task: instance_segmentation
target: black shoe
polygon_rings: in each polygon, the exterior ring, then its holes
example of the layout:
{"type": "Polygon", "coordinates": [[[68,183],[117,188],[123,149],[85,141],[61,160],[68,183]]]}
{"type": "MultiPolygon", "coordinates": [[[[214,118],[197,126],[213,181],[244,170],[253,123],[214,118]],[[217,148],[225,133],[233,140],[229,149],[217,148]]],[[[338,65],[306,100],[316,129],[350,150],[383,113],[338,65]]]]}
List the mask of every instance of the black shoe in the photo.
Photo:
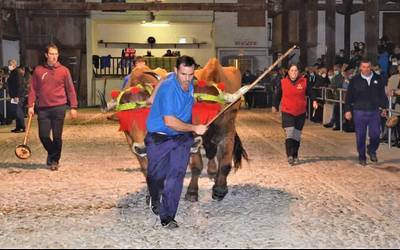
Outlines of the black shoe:
{"type": "Polygon", "coordinates": [[[159,216],[159,209],[160,205],[159,203],[157,204],[152,204],[154,203],[150,197],[150,200],[149,207],[151,211],[155,216],[159,216]]]}
{"type": "Polygon", "coordinates": [[[369,157],[370,155],[370,159],[373,163],[377,163],[378,161],[377,154],[375,153],[368,153],[369,157]]]}
{"type": "Polygon", "coordinates": [[[289,158],[288,156],[288,161],[289,165],[294,166],[295,165],[295,161],[294,157],[290,156],[289,158]]]}
{"type": "Polygon", "coordinates": [[[360,160],[359,163],[361,166],[366,167],[368,165],[366,160],[360,160]]]}
{"type": "Polygon", "coordinates": [[[53,171],[58,171],[59,169],[59,163],[54,161],[53,161],[50,167],[50,170],[53,171]]]}
{"type": "Polygon", "coordinates": [[[167,222],[163,222],[161,223],[164,229],[165,228],[171,230],[173,230],[179,228],[179,227],[178,223],[174,220],[171,220],[167,222]]]}
{"type": "Polygon", "coordinates": [[[330,123],[322,125],[326,128],[331,128],[335,125],[333,123],[330,123]]]}
{"type": "Polygon", "coordinates": [[[48,156],[46,161],[46,165],[50,167],[51,167],[53,162],[50,156],[48,156]]]}
{"type": "Polygon", "coordinates": [[[333,129],[333,131],[340,131],[341,130],[340,127],[336,126],[334,126],[333,129]]]}
{"type": "Polygon", "coordinates": [[[11,133],[25,133],[25,129],[13,129],[15,130],[11,130],[11,133]]]}

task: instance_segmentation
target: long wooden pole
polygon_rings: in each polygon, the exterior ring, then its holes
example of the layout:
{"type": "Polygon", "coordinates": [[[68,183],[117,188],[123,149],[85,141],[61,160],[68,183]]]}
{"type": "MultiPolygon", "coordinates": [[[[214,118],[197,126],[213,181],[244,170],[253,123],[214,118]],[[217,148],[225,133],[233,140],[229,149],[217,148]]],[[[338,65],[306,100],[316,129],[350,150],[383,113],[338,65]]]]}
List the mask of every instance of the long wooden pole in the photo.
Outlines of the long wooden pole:
{"type": "Polygon", "coordinates": [[[221,111],[210,121],[209,121],[207,125],[208,127],[214,122],[229,109],[239,101],[242,97],[243,96],[253,88],[261,81],[276,67],[297,48],[297,45],[295,45],[284,54],[274,63],[255,81],[250,85],[245,86],[245,88],[242,88],[237,92],[234,94],[238,97],[228,105],[221,111]]]}

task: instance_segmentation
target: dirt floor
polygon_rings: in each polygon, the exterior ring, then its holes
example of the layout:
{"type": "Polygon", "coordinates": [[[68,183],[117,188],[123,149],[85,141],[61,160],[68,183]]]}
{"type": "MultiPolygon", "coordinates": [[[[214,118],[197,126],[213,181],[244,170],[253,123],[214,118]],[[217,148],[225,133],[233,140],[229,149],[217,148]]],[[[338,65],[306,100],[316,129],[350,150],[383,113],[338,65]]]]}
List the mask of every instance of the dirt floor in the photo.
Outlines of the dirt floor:
{"type": "MultiPolygon", "coordinates": [[[[149,211],[145,203],[146,185],[135,157],[131,154],[122,134],[118,132],[118,125],[105,120],[105,116],[87,110],[82,112],[79,121],[68,121],[65,129],[63,158],[60,172],[50,172],[44,164],[46,155],[39,142],[35,122],[30,142],[34,157],[24,163],[14,157],[14,147],[23,141],[23,135],[10,134],[11,127],[0,127],[0,248],[288,248],[400,248],[400,149],[389,150],[387,145],[382,145],[379,154],[381,163],[365,168],[358,166],[354,145],[355,136],[326,129],[317,124],[306,124],[302,152],[302,166],[288,167],[284,153],[284,135],[280,126],[279,115],[269,114],[267,110],[241,111],[238,120],[238,131],[251,158],[250,162],[228,178],[230,192],[224,201],[216,202],[211,199],[212,181],[204,174],[200,181],[200,200],[197,204],[182,200],[178,217],[181,228],[175,231],[169,231],[161,228],[149,211]]],[[[191,178],[189,173],[186,180],[186,186],[191,178]]]]}

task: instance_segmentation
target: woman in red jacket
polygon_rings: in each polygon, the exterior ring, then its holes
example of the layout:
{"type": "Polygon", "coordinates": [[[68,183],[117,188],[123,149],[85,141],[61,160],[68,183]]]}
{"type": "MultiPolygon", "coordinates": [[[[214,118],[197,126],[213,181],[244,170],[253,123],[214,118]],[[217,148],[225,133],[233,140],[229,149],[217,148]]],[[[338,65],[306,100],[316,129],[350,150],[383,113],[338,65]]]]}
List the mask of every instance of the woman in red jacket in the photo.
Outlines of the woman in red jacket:
{"type": "Polygon", "coordinates": [[[286,133],[286,150],[289,164],[294,165],[299,163],[298,153],[299,151],[302,131],[306,121],[307,103],[307,95],[312,100],[314,109],[318,109],[318,104],[315,100],[315,95],[310,84],[308,84],[307,79],[300,74],[298,65],[291,65],[288,72],[288,76],[281,80],[281,84],[278,88],[277,98],[273,110],[276,113],[281,103],[282,119],[283,127],[286,133]]]}

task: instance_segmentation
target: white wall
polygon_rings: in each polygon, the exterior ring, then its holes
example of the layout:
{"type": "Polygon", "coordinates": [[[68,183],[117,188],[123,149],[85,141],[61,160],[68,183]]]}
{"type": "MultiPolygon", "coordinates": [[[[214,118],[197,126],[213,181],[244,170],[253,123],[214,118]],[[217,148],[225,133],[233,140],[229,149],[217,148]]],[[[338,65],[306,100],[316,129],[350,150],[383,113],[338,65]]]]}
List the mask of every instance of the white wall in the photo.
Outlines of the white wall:
{"type": "Polygon", "coordinates": [[[2,57],[3,63],[2,67],[3,66],[8,66],[8,60],[13,59],[17,60],[17,63],[19,66],[20,62],[20,48],[19,41],[2,40],[2,51],[3,59],[2,57]]]}
{"type": "Polygon", "coordinates": [[[228,55],[237,56],[241,55],[248,56],[253,56],[257,59],[255,63],[256,67],[255,70],[261,70],[270,65],[272,60],[268,53],[268,48],[270,44],[268,40],[267,27],[267,19],[265,27],[238,27],[238,20],[237,13],[216,13],[215,18],[215,43],[218,54],[228,56],[228,55]]]}

